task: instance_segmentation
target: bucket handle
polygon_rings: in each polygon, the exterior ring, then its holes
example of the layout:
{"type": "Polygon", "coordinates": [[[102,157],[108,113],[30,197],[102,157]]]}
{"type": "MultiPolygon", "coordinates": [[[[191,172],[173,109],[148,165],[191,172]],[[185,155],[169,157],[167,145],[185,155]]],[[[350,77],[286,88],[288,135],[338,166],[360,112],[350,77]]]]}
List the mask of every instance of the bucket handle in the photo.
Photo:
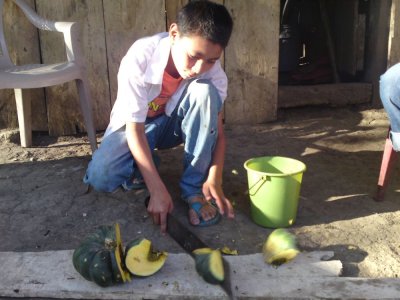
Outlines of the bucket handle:
{"type": "Polygon", "coordinates": [[[249,195],[251,196],[255,196],[256,194],[263,185],[268,179],[268,176],[266,175],[262,175],[264,176],[261,176],[257,182],[252,185],[249,189],[249,195]],[[258,187],[254,193],[251,193],[251,191],[262,179],[263,181],[258,187]]]}

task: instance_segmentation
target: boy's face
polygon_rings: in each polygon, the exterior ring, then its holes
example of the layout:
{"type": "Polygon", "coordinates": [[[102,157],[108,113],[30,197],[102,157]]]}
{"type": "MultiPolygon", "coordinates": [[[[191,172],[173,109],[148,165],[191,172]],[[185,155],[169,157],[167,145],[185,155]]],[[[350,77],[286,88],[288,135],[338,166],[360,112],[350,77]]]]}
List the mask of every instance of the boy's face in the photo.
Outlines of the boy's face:
{"type": "Polygon", "coordinates": [[[189,36],[182,36],[179,32],[176,24],[172,24],[170,28],[171,50],[171,54],[174,66],[175,66],[176,70],[183,79],[193,78],[209,70],[221,56],[223,49],[223,47],[197,35],[189,36]]]}

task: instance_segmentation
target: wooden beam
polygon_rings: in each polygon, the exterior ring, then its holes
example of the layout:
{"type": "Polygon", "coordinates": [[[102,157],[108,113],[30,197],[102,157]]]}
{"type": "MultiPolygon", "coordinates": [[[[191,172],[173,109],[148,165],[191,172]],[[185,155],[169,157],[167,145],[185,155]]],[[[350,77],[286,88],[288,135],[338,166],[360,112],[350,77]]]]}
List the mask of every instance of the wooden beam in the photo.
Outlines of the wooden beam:
{"type": "Polygon", "coordinates": [[[388,49],[389,27],[390,22],[391,0],[383,0],[379,1],[369,1],[369,20],[367,26],[365,69],[363,81],[373,83],[373,89],[372,102],[375,107],[382,107],[379,95],[379,81],[380,75],[386,71],[387,67],[388,49]]]}
{"type": "Polygon", "coordinates": [[[389,43],[389,48],[388,52],[389,54],[388,63],[388,67],[400,62],[400,0],[392,0],[391,14],[390,23],[389,43]]]}
{"type": "Polygon", "coordinates": [[[299,107],[309,105],[320,105],[343,106],[351,104],[370,103],[372,98],[372,84],[368,83],[341,83],[337,84],[306,85],[300,86],[279,86],[278,99],[278,104],[279,108],[299,107]]]}

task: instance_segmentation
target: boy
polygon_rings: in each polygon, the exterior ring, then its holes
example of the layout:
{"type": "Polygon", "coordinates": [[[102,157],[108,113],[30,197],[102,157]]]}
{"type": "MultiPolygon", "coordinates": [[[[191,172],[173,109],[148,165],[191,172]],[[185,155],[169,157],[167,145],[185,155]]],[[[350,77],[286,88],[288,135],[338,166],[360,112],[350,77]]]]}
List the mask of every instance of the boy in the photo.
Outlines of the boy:
{"type": "Polygon", "coordinates": [[[182,198],[189,206],[189,220],[192,225],[203,226],[215,224],[224,213],[230,218],[234,217],[232,205],[222,191],[222,173],[225,149],[225,139],[221,111],[227,91],[227,77],[221,67],[219,59],[230,38],[233,24],[231,17],[224,6],[208,1],[192,1],[180,10],[176,23],[171,24],[168,32],[140,39],[133,44],[122,60],[118,74],[118,89],[117,98],[111,113],[110,121],[99,149],[94,153],[83,181],[100,191],[111,192],[121,186],[128,190],[146,186],[151,197],[147,209],[155,224],[160,224],[162,233],[166,233],[166,224],[167,214],[173,211],[173,202],[171,196],[159,175],[152,154],[154,149],[168,149],[184,143],[184,170],[180,182],[182,198]]]}

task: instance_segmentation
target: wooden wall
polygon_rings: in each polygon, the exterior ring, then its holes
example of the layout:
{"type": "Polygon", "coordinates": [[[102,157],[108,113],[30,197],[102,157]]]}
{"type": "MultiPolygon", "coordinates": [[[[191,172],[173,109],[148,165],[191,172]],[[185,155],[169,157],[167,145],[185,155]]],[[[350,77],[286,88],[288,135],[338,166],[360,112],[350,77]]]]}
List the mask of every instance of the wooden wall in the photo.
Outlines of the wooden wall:
{"type": "Polygon", "coordinates": [[[225,4],[233,16],[235,29],[229,45],[225,52],[225,68],[230,82],[229,99],[225,106],[226,121],[232,123],[261,123],[276,119],[277,109],[279,46],[279,19],[280,9],[279,0],[255,1],[225,0],[225,4]]]}
{"type": "MultiPolygon", "coordinates": [[[[169,24],[175,20],[176,12],[189,0],[29,0],[31,4],[43,17],[55,20],[78,21],[82,24],[83,48],[87,63],[96,129],[100,131],[105,129],[109,120],[109,115],[117,94],[117,73],[121,59],[133,42],[140,37],[167,30],[169,24]]],[[[230,82],[225,110],[226,123],[259,123],[275,119],[277,110],[278,68],[279,0],[217,0],[226,6],[231,13],[235,23],[232,39],[224,54],[223,61],[230,82]]],[[[79,108],[75,83],[66,84],[49,88],[25,91],[26,96],[32,98],[33,118],[33,129],[49,131],[50,135],[64,135],[85,131],[79,108]]],[[[15,62],[20,63],[40,62],[49,63],[64,60],[65,55],[61,35],[49,32],[37,32],[26,20],[11,1],[5,0],[5,23],[12,26],[7,30],[10,51],[15,62]]],[[[11,90],[1,90],[0,95],[0,128],[18,127],[14,98],[11,90]]]]}
{"type": "Polygon", "coordinates": [[[400,62],[400,0],[392,0],[391,14],[390,23],[390,28],[388,48],[389,48],[388,53],[388,63],[387,68],[395,64],[400,62]]]}

